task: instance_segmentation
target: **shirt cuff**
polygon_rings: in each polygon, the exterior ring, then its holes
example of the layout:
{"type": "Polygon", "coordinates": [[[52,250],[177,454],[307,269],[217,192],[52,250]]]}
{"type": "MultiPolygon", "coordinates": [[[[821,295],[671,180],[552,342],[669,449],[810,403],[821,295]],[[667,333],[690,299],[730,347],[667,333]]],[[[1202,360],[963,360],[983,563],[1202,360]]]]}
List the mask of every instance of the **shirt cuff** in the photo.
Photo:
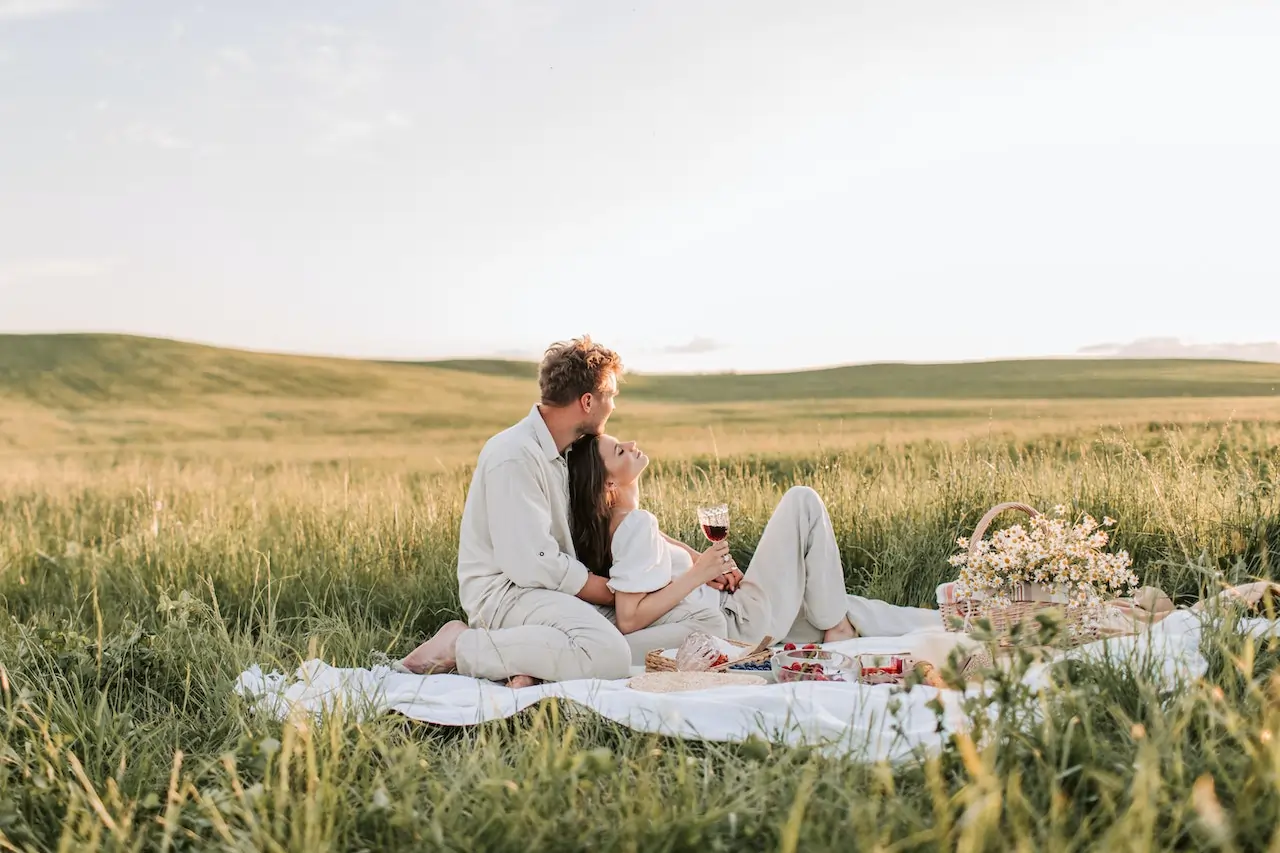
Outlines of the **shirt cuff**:
{"type": "Polygon", "coordinates": [[[579,561],[575,559],[570,559],[563,578],[557,590],[575,597],[587,583],[589,573],[586,567],[579,561]]]}

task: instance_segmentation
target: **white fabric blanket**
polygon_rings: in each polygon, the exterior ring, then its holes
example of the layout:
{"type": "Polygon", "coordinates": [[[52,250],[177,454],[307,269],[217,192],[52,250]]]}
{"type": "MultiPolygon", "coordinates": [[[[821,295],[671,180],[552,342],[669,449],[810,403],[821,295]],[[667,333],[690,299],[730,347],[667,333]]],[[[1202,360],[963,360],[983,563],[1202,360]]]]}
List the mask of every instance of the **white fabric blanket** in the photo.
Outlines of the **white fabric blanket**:
{"type": "MultiPolygon", "coordinates": [[[[958,692],[920,686],[907,691],[889,686],[808,682],[658,694],[630,690],[625,681],[581,680],[517,689],[458,675],[421,676],[393,673],[388,667],[341,669],[313,659],[302,664],[291,678],[252,666],[238,678],[235,690],[262,711],[283,718],[292,712],[319,713],[340,706],[361,718],[394,711],[415,720],[446,725],[472,725],[509,716],[552,696],[573,701],[609,720],[640,731],[695,739],[740,742],[754,735],[794,745],[809,744],[829,752],[869,760],[898,760],[939,749],[946,735],[965,726],[958,692]],[[934,698],[942,701],[941,733],[938,714],[929,705],[934,698]]],[[[1170,689],[1204,674],[1207,665],[1199,651],[1202,615],[1180,610],[1144,633],[1081,646],[1070,654],[1128,664],[1147,659],[1154,661],[1170,689]]],[[[928,626],[922,614],[913,614],[916,629],[890,637],[867,637],[826,646],[848,654],[870,651],[905,651],[940,664],[964,636],[943,631],[934,610],[934,623],[928,626]]],[[[1259,635],[1273,630],[1275,625],[1261,620],[1246,620],[1245,629],[1259,635]]],[[[888,605],[863,599],[859,606],[886,616],[888,605]]],[[[1033,684],[1043,684],[1047,676],[1043,664],[1026,675],[1033,684]]]]}

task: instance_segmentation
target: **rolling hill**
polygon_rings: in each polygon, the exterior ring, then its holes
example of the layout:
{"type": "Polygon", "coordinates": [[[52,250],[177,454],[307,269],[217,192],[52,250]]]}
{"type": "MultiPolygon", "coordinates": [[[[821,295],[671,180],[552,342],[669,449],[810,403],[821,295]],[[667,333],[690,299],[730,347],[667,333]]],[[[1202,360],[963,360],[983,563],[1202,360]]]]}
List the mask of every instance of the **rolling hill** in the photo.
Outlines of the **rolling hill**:
{"type": "MultiPolygon", "coordinates": [[[[536,398],[536,364],[494,360],[396,362],[254,353],[136,336],[78,335],[0,335],[0,453],[41,453],[245,456],[263,460],[418,459],[437,465],[465,464],[488,436],[522,416],[536,398]]],[[[629,375],[611,429],[671,455],[790,451],[799,445],[846,446],[868,441],[965,438],[980,435],[1041,433],[1081,427],[1280,419],[1280,364],[1176,360],[1033,360],[959,364],[875,364],[777,374],[629,375]]]]}
{"type": "MultiPolygon", "coordinates": [[[[531,397],[537,369],[533,363],[492,360],[393,362],[256,353],[142,337],[68,334],[64,335],[0,335],[0,395],[59,408],[118,402],[150,402],[167,405],[214,395],[308,399],[375,399],[410,391],[422,394],[477,386],[531,397]]],[[[629,375],[624,391],[628,399],[680,403],[882,398],[901,399],[1084,399],[1202,397],[1266,397],[1280,395],[1280,364],[1203,360],[1057,360],[1053,359],[942,364],[869,364],[798,372],[761,374],[629,375]]]]}

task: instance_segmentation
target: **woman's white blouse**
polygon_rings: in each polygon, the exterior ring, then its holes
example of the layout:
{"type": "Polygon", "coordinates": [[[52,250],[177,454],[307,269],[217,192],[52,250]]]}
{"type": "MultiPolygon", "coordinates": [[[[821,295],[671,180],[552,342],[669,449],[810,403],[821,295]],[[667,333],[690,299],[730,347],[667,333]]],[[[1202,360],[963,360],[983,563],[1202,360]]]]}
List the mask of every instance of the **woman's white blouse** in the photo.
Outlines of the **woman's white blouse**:
{"type": "MultiPolygon", "coordinates": [[[[608,585],[615,593],[650,593],[661,589],[692,567],[692,560],[686,551],[668,542],[661,534],[656,518],[649,511],[635,510],[627,515],[615,530],[611,544],[614,563],[610,570],[608,585]]],[[[702,584],[685,599],[705,606],[720,607],[721,592],[702,584]]]]}
{"type": "Polygon", "coordinates": [[[609,588],[616,592],[656,592],[671,583],[672,579],[689,571],[694,564],[685,548],[678,548],[663,538],[652,512],[632,510],[613,533],[613,567],[609,571],[609,588]]]}
{"type": "Polygon", "coordinates": [[[608,585],[614,592],[637,593],[649,593],[661,589],[670,583],[676,573],[673,566],[674,552],[685,558],[679,572],[687,571],[691,563],[686,553],[672,547],[661,535],[657,520],[651,513],[638,509],[628,513],[615,531],[611,545],[613,560],[608,585]]]}

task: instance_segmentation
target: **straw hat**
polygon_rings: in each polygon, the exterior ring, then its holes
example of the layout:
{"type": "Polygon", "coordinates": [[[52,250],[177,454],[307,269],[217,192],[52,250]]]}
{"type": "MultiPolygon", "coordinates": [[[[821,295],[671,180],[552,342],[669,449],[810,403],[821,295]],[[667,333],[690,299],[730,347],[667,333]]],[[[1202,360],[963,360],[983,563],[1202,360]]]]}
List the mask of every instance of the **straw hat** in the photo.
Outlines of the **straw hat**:
{"type": "Polygon", "coordinates": [[[651,672],[628,679],[627,686],[637,691],[656,693],[665,693],[708,689],[721,687],[766,685],[768,681],[760,676],[742,673],[696,672],[651,672]]]}

